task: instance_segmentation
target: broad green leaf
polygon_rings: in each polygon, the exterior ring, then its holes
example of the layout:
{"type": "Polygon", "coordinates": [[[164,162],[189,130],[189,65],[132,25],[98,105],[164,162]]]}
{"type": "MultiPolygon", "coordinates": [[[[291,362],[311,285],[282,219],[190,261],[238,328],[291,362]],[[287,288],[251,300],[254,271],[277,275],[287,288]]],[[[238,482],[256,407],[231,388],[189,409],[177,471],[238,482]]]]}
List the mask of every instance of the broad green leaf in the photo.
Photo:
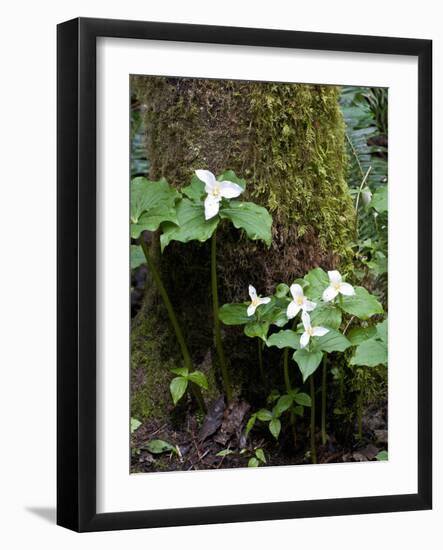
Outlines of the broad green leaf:
{"type": "Polygon", "coordinates": [[[171,372],[178,375],[186,378],[187,377],[189,373],[189,369],[186,367],[180,367],[182,368],[177,368],[171,369],[171,372]]]}
{"type": "Polygon", "coordinates": [[[267,342],[267,346],[270,347],[275,346],[281,349],[287,348],[298,349],[300,348],[300,336],[293,331],[288,329],[277,332],[268,337],[267,342]]]}
{"type": "Polygon", "coordinates": [[[249,323],[251,321],[251,317],[247,315],[248,304],[236,304],[224,304],[219,310],[219,318],[224,324],[229,325],[240,325],[249,323]]]}
{"type": "Polygon", "coordinates": [[[266,463],[266,460],[264,452],[261,448],[260,448],[255,451],[256,456],[262,463],[266,463]]]}
{"type": "Polygon", "coordinates": [[[279,419],[277,418],[273,418],[269,423],[269,429],[271,433],[275,438],[276,439],[278,439],[281,429],[281,423],[279,419]]]}
{"type": "Polygon", "coordinates": [[[280,417],[282,413],[289,409],[293,403],[293,399],[291,395],[282,395],[278,400],[273,410],[273,413],[274,417],[280,417]]]}
{"type": "Polygon", "coordinates": [[[369,261],[364,262],[367,267],[375,272],[376,275],[381,275],[387,273],[388,267],[388,260],[385,254],[378,250],[373,256],[373,258],[369,261]]]}
{"type": "Polygon", "coordinates": [[[366,366],[373,367],[381,364],[386,365],[388,357],[387,352],[387,347],[385,343],[375,339],[371,339],[363,342],[358,346],[356,348],[355,354],[350,363],[353,365],[366,366]]]}
{"type": "Polygon", "coordinates": [[[310,314],[312,326],[322,326],[328,328],[337,329],[340,327],[342,320],[342,315],[341,310],[333,305],[326,304],[328,305],[317,306],[310,314]]]}
{"type": "Polygon", "coordinates": [[[259,461],[256,457],[253,457],[249,459],[248,463],[248,467],[259,467],[260,462],[259,461]]]}
{"type": "Polygon", "coordinates": [[[162,225],[163,233],[160,238],[162,252],[170,242],[175,240],[184,243],[195,240],[204,242],[210,238],[214,232],[219,222],[219,218],[217,216],[205,221],[203,204],[195,203],[185,197],[178,204],[176,208],[178,226],[171,223],[166,223],[162,225]]]}
{"type": "Polygon", "coordinates": [[[254,426],[257,418],[257,414],[253,414],[249,419],[246,425],[245,433],[246,437],[254,426]]]}
{"type": "Polygon", "coordinates": [[[167,452],[172,452],[177,453],[177,450],[175,446],[165,441],[158,439],[154,439],[144,444],[143,447],[151,453],[154,454],[161,454],[167,452]]]}
{"type": "Polygon", "coordinates": [[[299,405],[294,408],[294,413],[299,416],[303,417],[304,415],[304,407],[301,405],[299,405]]]}
{"type": "Polygon", "coordinates": [[[130,426],[131,434],[135,432],[141,425],[142,424],[138,419],[131,417],[131,424],[130,426]]]}
{"type": "Polygon", "coordinates": [[[271,301],[267,304],[259,306],[256,310],[256,314],[257,319],[265,321],[269,323],[280,327],[284,326],[288,323],[288,319],[286,314],[288,302],[287,298],[279,299],[271,296],[271,301]]]}
{"type": "Polygon", "coordinates": [[[323,336],[319,337],[315,337],[316,347],[321,350],[329,353],[331,352],[338,351],[342,352],[351,346],[351,342],[342,334],[336,330],[330,329],[328,333],[323,336]]]}
{"type": "Polygon", "coordinates": [[[261,338],[266,343],[267,334],[269,329],[270,324],[264,321],[260,321],[246,324],[244,328],[244,332],[246,336],[251,337],[256,337],[261,338]]]}
{"type": "Polygon", "coordinates": [[[220,457],[224,457],[234,453],[234,451],[230,449],[225,449],[220,451],[214,456],[220,457]]]}
{"type": "Polygon", "coordinates": [[[288,285],[284,283],[279,283],[281,284],[277,285],[275,292],[275,296],[278,298],[282,298],[286,296],[289,292],[289,287],[288,285]]]}
{"type": "Polygon", "coordinates": [[[383,314],[383,308],[379,301],[364,288],[362,287],[355,287],[355,296],[342,296],[342,299],[338,303],[344,311],[365,321],[375,314],[383,314]]]}
{"type": "Polygon", "coordinates": [[[269,410],[265,409],[261,409],[256,413],[256,417],[261,421],[267,422],[271,420],[272,420],[273,416],[272,414],[269,410]]]}
{"type": "Polygon", "coordinates": [[[299,405],[310,407],[311,407],[312,404],[310,396],[305,393],[301,392],[294,395],[294,401],[299,405]]]}
{"type": "Polygon", "coordinates": [[[388,341],[388,320],[386,319],[380,323],[377,324],[375,328],[376,329],[377,337],[378,338],[387,345],[388,341]]]}
{"type": "Polygon", "coordinates": [[[352,345],[358,345],[364,341],[374,337],[376,333],[376,329],[373,325],[369,327],[355,327],[350,330],[347,336],[352,345]]]}
{"type": "Polygon", "coordinates": [[[130,248],[130,265],[131,269],[134,269],[145,263],[146,263],[146,259],[142,249],[141,246],[137,245],[131,245],[130,248]]]}
{"type": "Polygon", "coordinates": [[[313,374],[320,364],[322,360],[323,354],[321,351],[309,351],[304,348],[299,350],[298,350],[293,354],[293,358],[298,365],[303,377],[303,382],[305,382],[310,375],[313,374]]]}
{"type": "Polygon", "coordinates": [[[229,181],[238,184],[244,191],[246,187],[246,181],[243,179],[238,177],[233,170],[228,170],[220,174],[216,179],[219,181],[229,181]]]}
{"type": "Polygon", "coordinates": [[[268,246],[271,244],[272,236],[271,230],[272,224],[272,217],[266,209],[251,202],[243,202],[231,200],[220,208],[219,215],[221,219],[229,219],[237,229],[243,229],[251,240],[263,240],[268,246]]]}
{"type": "Polygon", "coordinates": [[[184,377],[180,376],[173,379],[170,384],[170,392],[175,406],[181,398],[182,398],[186,391],[188,384],[188,379],[184,377]]]}
{"type": "Polygon", "coordinates": [[[388,459],[388,452],[385,450],[383,450],[378,453],[375,458],[379,461],[387,461],[388,459]]]}
{"type": "Polygon", "coordinates": [[[315,302],[321,301],[324,290],[329,286],[329,278],[327,274],[323,269],[319,268],[314,268],[306,274],[304,278],[309,284],[305,287],[304,292],[306,296],[307,296],[315,302]]]}
{"type": "Polygon", "coordinates": [[[189,374],[188,379],[199,386],[207,390],[208,388],[208,382],[206,377],[203,372],[197,370],[189,374]]]}
{"type": "Polygon", "coordinates": [[[143,177],[137,177],[132,180],[131,187],[131,210],[130,214],[131,224],[131,237],[138,238],[143,230],[153,231],[157,230],[162,222],[168,222],[177,223],[175,203],[179,195],[175,189],[171,188],[165,179],[154,182],[150,181],[143,177]]]}
{"type": "Polygon", "coordinates": [[[191,184],[181,189],[182,193],[183,194],[194,201],[197,202],[201,201],[206,194],[205,189],[205,185],[195,174],[191,180],[191,184]]]}
{"type": "Polygon", "coordinates": [[[377,189],[373,195],[371,201],[369,205],[374,208],[377,212],[382,213],[388,211],[388,190],[386,185],[377,189]]]}

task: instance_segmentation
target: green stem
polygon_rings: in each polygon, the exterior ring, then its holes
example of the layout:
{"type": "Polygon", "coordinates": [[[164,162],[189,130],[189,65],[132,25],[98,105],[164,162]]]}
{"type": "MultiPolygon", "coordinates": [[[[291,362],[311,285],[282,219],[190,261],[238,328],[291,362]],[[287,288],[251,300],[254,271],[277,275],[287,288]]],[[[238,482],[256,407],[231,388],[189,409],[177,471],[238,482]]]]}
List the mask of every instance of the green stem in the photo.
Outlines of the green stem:
{"type": "MultiPolygon", "coordinates": [[[[292,390],[289,373],[289,348],[284,348],[283,358],[284,380],[287,393],[290,394],[291,390],[292,390]]],[[[290,421],[291,427],[294,443],[294,448],[296,445],[297,439],[295,423],[295,414],[291,409],[290,416],[290,421]]]]}
{"type": "MultiPolygon", "coordinates": [[[[155,264],[155,263],[151,257],[147,243],[141,237],[140,243],[152,276],[164,303],[171,323],[174,329],[175,334],[181,350],[185,367],[191,372],[193,368],[192,360],[179,324],[173,307],[155,264]]],[[[206,412],[206,409],[202,395],[199,387],[191,383],[191,391],[199,406],[202,412],[206,412]]]]}
{"type": "Polygon", "coordinates": [[[323,358],[322,377],[322,390],[321,388],[322,395],[322,399],[321,403],[322,407],[321,412],[321,435],[322,445],[325,445],[327,437],[326,434],[326,397],[327,375],[327,356],[325,353],[323,358]]]}
{"type": "Polygon", "coordinates": [[[228,402],[232,400],[232,388],[229,373],[227,367],[222,342],[219,315],[219,306],[217,280],[216,253],[216,231],[214,231],[211,241],[211,281],[213,305],[214,328],[215,334],[215,343],[218,357],[222,374],[223,382],[227,400],[228,402]]]}
{"type": "Polygon", "coordinates": [[[265,385],[266,381],[266,380],[263,361],[262,344],[262,340],[258,338],[257,340],[258,344],[258,352],[259,366],[261,378],[264,385],[265,385]]]}
{"type": "Polygon", "coordinates": [[[315,442],[315,388],[313,374],[308,378],[310,378],[310,385],[311,407],[310,430],[311,459],[313,464],[317,463],[316,447],[315,442]]]}

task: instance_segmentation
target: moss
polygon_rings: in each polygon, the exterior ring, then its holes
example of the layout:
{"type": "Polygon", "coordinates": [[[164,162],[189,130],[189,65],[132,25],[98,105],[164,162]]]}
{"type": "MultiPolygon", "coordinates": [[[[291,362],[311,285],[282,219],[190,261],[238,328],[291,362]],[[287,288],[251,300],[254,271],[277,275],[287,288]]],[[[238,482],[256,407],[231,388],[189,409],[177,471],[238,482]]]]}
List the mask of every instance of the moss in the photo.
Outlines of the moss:
{"type": "MultiPolygon", "coordinates": [[[[177,187],[187,184],[196,168],[206,168],[217,174],[230,167],[247,180],[246,197],[268,208],[273,214],[273,243],[269,249],[262,243],[248,241],[244,235],[226,223],[219,229],[218,270],[221,303],[247,299],[247,283],[254,284],[261,294],[273,292],[276,282],[290,282],[313,267],[350,269],[352,256],[351,243],[354,212],[345,179],[346,164],[344,124],[338,102],[340,90],[336,87],[276,83],[156,77],[133,77],[132,84],[141,106],[146,133],[147,155],[150,161],[150,178],[157,179],[163,176],[177,187]]],[[[209,363],[213,347],[208,246],[195,243],[186,244],[174,243],[166,249],[161,262],[166,286],[184,324],[187,339],[197,365],[202,361],[209,363]]],[[[256,378],[256,357],[253,344],[245,346],[245,337],[241,332],[225,330],[229,338],[225,343],[233,377],[238,386],[246,388],[256,378]]],[[[137,322],[144,325],[142,331],[148,339],[157,328],[156,313],[144,307],[137,322]]],[[[146,362],[145,353],[133,344],[133,369],[146,362]]],[[[143,387],[143,400],[157,401],[153,394],[161,383],[152,388],[143,387]]],[[[150,404],[149,414],[157,414],[162,407],[150,404]]],[[[167,354],[162,369],[170,363],[167,354]]]]}

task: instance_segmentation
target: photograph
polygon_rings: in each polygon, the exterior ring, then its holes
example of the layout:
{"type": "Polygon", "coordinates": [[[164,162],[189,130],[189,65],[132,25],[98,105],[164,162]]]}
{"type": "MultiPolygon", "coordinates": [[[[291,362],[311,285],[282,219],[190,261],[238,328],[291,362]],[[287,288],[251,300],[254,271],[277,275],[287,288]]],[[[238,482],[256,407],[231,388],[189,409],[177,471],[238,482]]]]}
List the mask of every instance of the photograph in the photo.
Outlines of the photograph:
{"type": "Polygon", "coordinates": [[[130,226],[130,411],[130,473],[185,471],[377,461],[388,461],[388,88],[350,85],[231,80],[133,74],[129,76],[130,226]]]}

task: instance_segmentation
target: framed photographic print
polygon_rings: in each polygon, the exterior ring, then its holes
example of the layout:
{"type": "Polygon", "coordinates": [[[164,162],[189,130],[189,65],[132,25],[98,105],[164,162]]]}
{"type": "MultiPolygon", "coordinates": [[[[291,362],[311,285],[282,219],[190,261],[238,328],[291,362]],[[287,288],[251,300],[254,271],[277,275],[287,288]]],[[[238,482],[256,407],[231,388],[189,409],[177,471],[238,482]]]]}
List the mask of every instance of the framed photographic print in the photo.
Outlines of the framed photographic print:
{"type": "Polygon", "coordinates": [[[431,344],[432,340],[431,167],[432,43],[426,40],[81,18],[58,25],[58,524],[77,531],[90,531],[430,509],[432,504],[431,344]]]}

